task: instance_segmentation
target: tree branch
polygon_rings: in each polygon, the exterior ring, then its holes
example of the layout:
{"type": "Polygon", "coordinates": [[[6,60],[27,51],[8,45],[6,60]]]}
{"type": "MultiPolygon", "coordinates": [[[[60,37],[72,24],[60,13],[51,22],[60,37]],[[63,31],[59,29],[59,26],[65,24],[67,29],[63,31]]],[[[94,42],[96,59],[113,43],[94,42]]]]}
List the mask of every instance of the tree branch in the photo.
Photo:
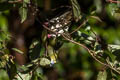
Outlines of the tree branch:
{"type": "MultiPolygon", "coordinates": [[[[90,55],[99,63],[107,67],[108,67],[113,70],[119,74],[120,74],[120,71],[119,71],[116,69],[112,67],[107,63],[105,63],[96,58],[93,54],[94,54],[96,53],[92,50],[91,50],[87,47],[86,46],[75,41],[66,37],[67,36],[69,36],[63,33],[62,34],[57,32],[52,31],[51,29],[44,25],[42,26],[49,31],[54,33],[57,34],[61,34],[62,37],[66,40],[73,43],[78,45],[82,47],[87,50],[90,55]]],[[[37,18],[38,22],[42,23],[38,20],[37,18]]],[[[79,29],[75,30],[76,31],[79,29]]],[[[80,28],[79,26],[78,28],[80,28]]]]}

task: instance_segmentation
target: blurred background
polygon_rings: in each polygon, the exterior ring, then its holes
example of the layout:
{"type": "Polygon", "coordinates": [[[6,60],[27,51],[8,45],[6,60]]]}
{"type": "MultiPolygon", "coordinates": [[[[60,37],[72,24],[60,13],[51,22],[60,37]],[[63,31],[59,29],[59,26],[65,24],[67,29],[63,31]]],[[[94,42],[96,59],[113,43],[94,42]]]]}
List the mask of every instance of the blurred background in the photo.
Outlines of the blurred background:
{"type": "MultiPolygon", "coordinates": [[[[37,2],[37,7],[39,11],[36,15],[32,15],[36,10],[32,7],[28,5],[29,6],[28,15],[27,19],[22,23],[20,18],[19,11],[18,12],[19,4],[17,7],[16,4],[10,4],[4,3],[4,0],[0,0],[0,40],[1,42],[5,40],[6,39],[8,40],[7,45],[8,49],[10,49],[13,47],[17,48],[26,54],[22,55],[12,50],[10,50],[10,54],[15,56],[15,60],[18,64],[22,65],[30,62],[29,56],[28,58],[29,52],[29,47],[33,40],[38,40],[41,38],[41,34],[43,29],[42,24],[35,20],[36,16],[41,22],[45,22],[48,19],[50,19],[58,15],[63,12],[64,12],[64,8],[58,9],[62,6],[71,6],[70,0],[33,0],[37,2]],[[2,34],[2,32],[4,32],[7,34],[2,34]],[[10,39],[7,37],[10,36],[10,39]]],[[[100,64],[93,59],[86,50],[79,46],[69,42],[68,42],[63,44],[63,46],[59,49],[58,60],[57,58],[57,63],[55,64],[51,67],[40,67],[39,69],[43,76],[42,75],[43,80],[96,80],[97,78],[98,71],[103,70],[107,67],[100,64]]],[[[111,44],[120,44],[120,17],[120,13],[119,4],[113,3],[111,3],[113,5],[109,5],[110,3],[105,1],[106,0],[78,0],[81,10],[81,12],[87,15],[90,15],[92,11],[96,10],[97,14],[95,15],[99,16],[102,21],[103,22],[100,22],[93,18],[89,20],[89,23],[93,29],[103,40],[103,42],[111,44]],[[115,13],[116,6],[118,8],[117,13],[115,13]],[[115,14],[114,16],[111,15],[115,14]]],[[[0,80],[10,80],[5,76],[8,76],[4,70],[0,70],[0,80]]],[[[0,47],[2,49],[1,44],[0,47]]]]}

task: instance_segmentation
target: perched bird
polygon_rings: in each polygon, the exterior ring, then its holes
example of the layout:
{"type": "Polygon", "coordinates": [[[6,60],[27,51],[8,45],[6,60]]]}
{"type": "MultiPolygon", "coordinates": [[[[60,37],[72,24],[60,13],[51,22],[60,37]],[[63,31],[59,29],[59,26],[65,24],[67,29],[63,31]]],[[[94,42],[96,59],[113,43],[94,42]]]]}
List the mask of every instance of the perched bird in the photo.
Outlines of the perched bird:
{"type": "Polygon", "coordinates": [[[51,19],[47,22],[46,21],[44,25],[50,29],[51,31],[48,30],[47,33],[47,42],[48,40],[47,44],[47,48],[48,56],[50,57],[51,63],[52,64],[56,63],[57,55],[57,51],[62,45],[64,43],[57,38],[61,36],[61,34],[66,33],[68,32],[72,19],[72,11],[70,10],[66,12],[61,15],[51,19]]]}

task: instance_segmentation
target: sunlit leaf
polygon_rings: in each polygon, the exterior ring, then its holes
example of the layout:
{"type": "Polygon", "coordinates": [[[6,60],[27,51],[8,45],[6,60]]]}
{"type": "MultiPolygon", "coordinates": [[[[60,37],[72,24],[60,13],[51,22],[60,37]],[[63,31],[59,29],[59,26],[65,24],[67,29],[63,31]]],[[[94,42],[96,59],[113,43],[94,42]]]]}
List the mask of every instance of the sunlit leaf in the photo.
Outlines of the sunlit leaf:
{"type": "Polygon", "coordinates": [[[107,73],[104,69],[104,71],[101,71],[98,73],[97,80],[107,80],[107,73]]]}
{"type": "Polygon", "coordinates": [[[94,0],[94,3],[96,7],[96,12],[100,13],[102,9],[102,7],[101,0],[94,0]]]}
{"type": "Polygon", "coordinates": [[[90,17],[95,19],[99,21],[99,22],[103,22],[102,21],[98,16],[90,16],[90,17]]]}
{"type": "Polygon", "coordinates": [[[39,41],[35,40],[35,42],[34,40],[30,46],[30,49],[34,48],[38,43],[39,45],[39,41]]]}
{"type": "Polygon", "coordinates": [[[1,14],[0,15],[0,28],[1,32],[0,33],[3,32],[3,33],[7,31],[8,30],[7,25],[8,27],[8,22],[6,17],[1,14]]]}
{"type": "Polygon", "coordinates": [[[86,25],[85,31],[88,31],[88,33],[91,29],[90,25],[88,25],[87,27],[86,25]]]}
{"type": "Polygon", "coordinates": [[[120,11],[119,13],[115,13],[114,15],[115,19],[120,20],[120,11]]]}
{"type": "Polygon", "coordinates": [[[29,70],[29,68],[24,65],[20,66],[17,67],[19,71],[24,72],[29,70]]]}
{"type": "Polygon", "coordinates": [[[30,3],[30,0],[24,0],[25,3],[30,3]]]}
{"type": "Polygon", "coordinates": [[[20,50],[16,48],[13,48],[11,49],[21,54],[23,54],[25,53],[20,50]]]}
{"type": "Polygon", "coordinates": [[[16,77],[17,80],[30,80],[32,76],[28,73],[26,74],[18,73],[16,77]]]}
{"type": "Polygon", "coordinates": [[[50,65],[50,60],[46,58],[41,58],[40,63],[41,66],[46,66],[50,65]]]}
{"type": "Polygon", "coordinates": [[[19,8],[19,13],[21,17],[21,23],[23,23],[27,18],[27,10],[28,12],[27,8],[27,4],[26,3],[22,3],[24,4],[19,8]]]}
{"type": "Polygon", "coordinates": [[[38,67],[36,70],[36,73],[38,77],[42,78],[43,73],[42,68],[38,67]]]}
{"type": "Polygon", "coordinates": [[[109,3],[106,7],[107,14],[108,14],[110,18],[114,18],[113,17],[117,8],[117,5],[116,5],[112,3],[110,5],[109,3]]]}
{"type": "Polygon", "coordinates": [[[109,51],[113,52],[119,50],[120,50],[120,45],[116,45],[110,44],[108,46],[109,51]]]}
{"type": "Polygon", "coordinates": [[[71,0],[73,12],[75,21],[78,22],[81,18],[81,14],[80,7],[77,1],[78,0],[71,0]]]}

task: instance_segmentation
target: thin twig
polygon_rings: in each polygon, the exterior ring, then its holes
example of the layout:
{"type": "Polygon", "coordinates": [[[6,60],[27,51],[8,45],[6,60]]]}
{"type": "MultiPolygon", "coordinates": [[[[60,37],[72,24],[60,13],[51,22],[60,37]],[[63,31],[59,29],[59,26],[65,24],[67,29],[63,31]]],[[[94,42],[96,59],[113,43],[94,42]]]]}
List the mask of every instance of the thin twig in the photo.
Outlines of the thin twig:
{"type": "Polygon", "coordinates": [[[21,80],[25,80],[18,74],[20,73],[17,73],[18,75],[21,79],[21,80]]]}
{"type": "Polygon", "coordinates": [[[101,62],[100,60],[96,58],[93,54],[96,54],[94,53],[96,52],[92,51],[84,45],[70,39],[67,38],[67,36],[66,38],[64,34],[62,34],[63,38],[64,38],[69,41],[80,46],[81,46],[86,49],[95,60],[101,64],[110,68],[111,69],[115,71],[119,74],[120,74],[120,72],[106,63],[101,62]]]}
{"type": "Polygon", "coordinates": [[[80,26],[70,33],[71,34],[72,34],[77,31],[84,25],[85,25],[88,20],[87,20],[83,21],[83,22],[80,26]]]}
{"type": "MultiPolygon", "coordinates": [[[[65,36],[65,34],[61,34],[62,36],[63,38],[73,43],[83,47],[84,48],[88,51],[95,60],[104,65],[108,65],[106,64],[105,64],[97,59],[96,60],[96,56],[95,58],[91,52],[91,50],[84,45],[70,39],[65,36]]],[[[60,33],[55,32],[51,30],[51,29],[44,25],[43,26],[44,28],[54,33],[60,34],[60,33]]]]}
{"type": "Polygon", "coordinates": [[[93,55],[93,51],[92,51],[84,45],[77,42],[73,40],[69,39],[66,37],[64,37],[66,36],[62,34],[63,38],[73,43],[83,47],[85,49],[86,49],[95,60],[104,65],[106,66],[108,65],[100,61],[93,55]]]}
{"type": "MultiPolygon", "coordinates": [[[[82,24],[80,26],[70,33],[71,34],[72,34],[77,31],[84,25],[88,22],[88,19],[87,19],[85,20],[84,20],[82,24]]],[[[101,22],[103,21],[94,17],[96,16],[90,16],[87,18],[93,18],[99,21],[100,22],[101,22]]],[[[95,34],[94,31],[93,33],[95,34]]]]}
{"type": "Polygon", "coordinates": [[[47,45],[48,45],[46,41],[45,46],[45,56],[49,55],[48,54],[48,50],[47,45]]]}
{"type": "Polygon", "coordinates": [[[39,64],[37,64],[33,69],[33,70],[31,71],[32,75],[39,66],[39,64]]]}
{"type": "MultiPolygon", "coordinates": [[[[64,39],[66,39],[66,40],[78,45],[82,47],[87,50],[90,55],[98,62],[103,65],[108,67],[113,70],[119,74],[120,74],[119,70],[118,72],[117,70],[106,63],[102,62],[93,55],[94,53],[95,55],[95,52],[86,47],[86,46],[75,41],[66,37],[66,34],[63,33],[63,34],[56,32],[52,31],[51,29],[44,25],[42,26],[49,31],[50,31],[56,34],[61,34],[64,39]]],[[[39,20],[38,21],[41,23],[39,20]]]]}
{"type": "Polygon", "coordinates": [[[95,35],[96,39],[96,41],[97,43],[100,39],[96,33],[94,32],[92,28],[91,27],[91,32],[95,35]]]}

